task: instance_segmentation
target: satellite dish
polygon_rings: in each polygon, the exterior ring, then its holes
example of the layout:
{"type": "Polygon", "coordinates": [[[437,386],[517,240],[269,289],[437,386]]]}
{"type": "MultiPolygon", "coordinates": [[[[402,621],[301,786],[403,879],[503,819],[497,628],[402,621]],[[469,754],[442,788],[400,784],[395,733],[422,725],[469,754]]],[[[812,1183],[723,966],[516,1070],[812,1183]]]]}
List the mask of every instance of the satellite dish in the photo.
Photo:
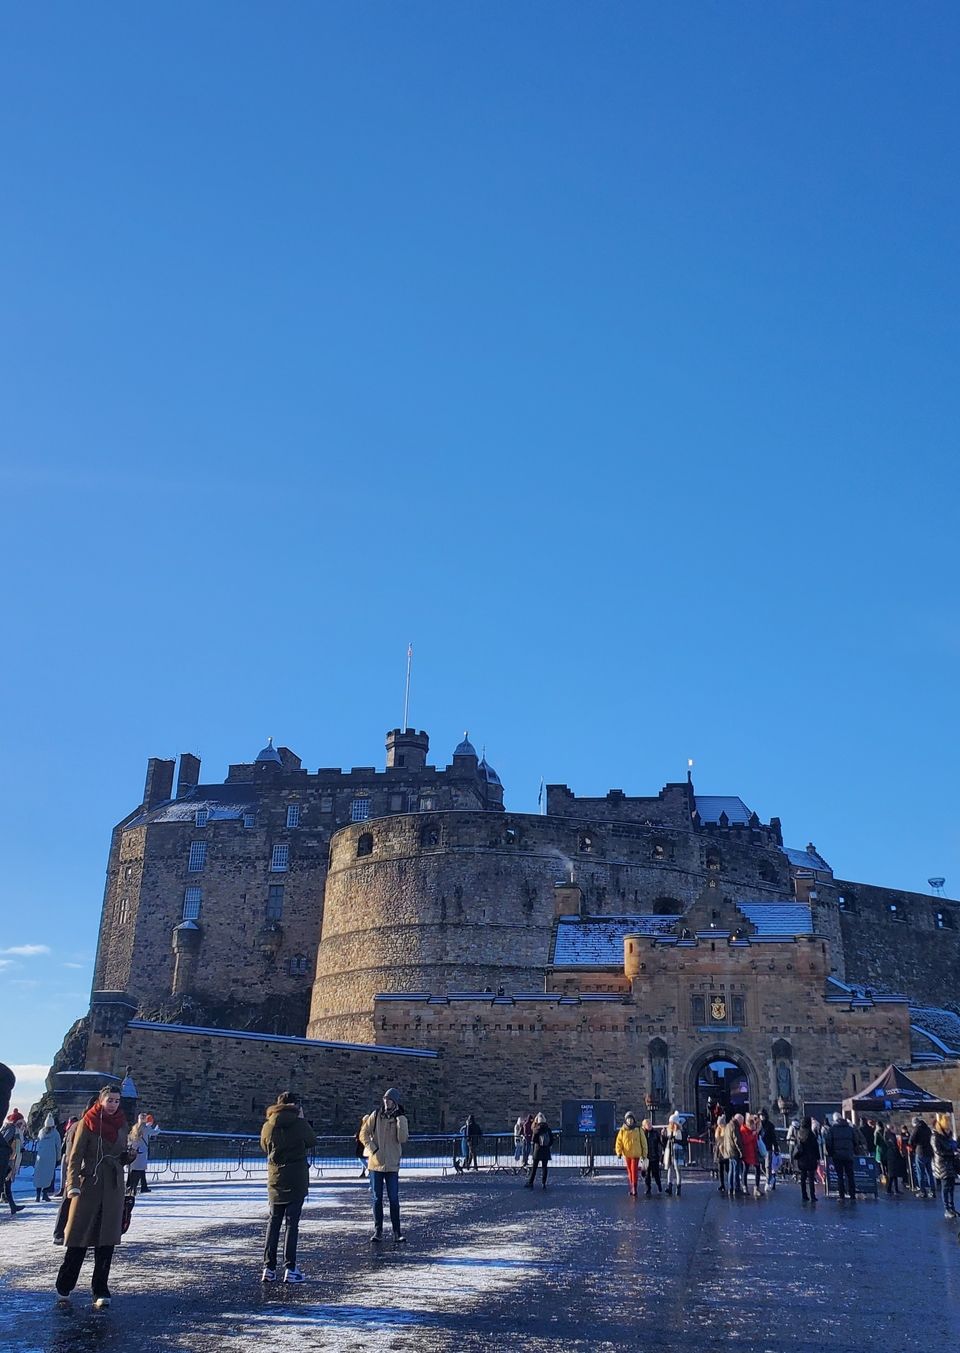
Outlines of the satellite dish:
{"type": "Polygon", "coordinates": [[[937,876],[928,878],[928,885],[937,893],[941,893],[945,884],[945,877],[941,876],[937,876]]]}

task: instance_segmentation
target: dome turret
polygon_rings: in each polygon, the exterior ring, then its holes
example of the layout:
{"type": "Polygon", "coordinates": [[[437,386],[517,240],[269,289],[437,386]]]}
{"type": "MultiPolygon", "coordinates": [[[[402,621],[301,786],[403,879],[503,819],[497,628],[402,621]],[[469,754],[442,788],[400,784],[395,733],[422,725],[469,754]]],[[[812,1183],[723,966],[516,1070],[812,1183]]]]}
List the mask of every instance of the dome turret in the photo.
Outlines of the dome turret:
{"type": "Polygon", "coordinates": [[[258,754],[256,758],[256,763],[273,763],[279,765],[283,763],[280,754],[274,746],[272,737],[269,737],[267,746],[262,749],[258,754]]]}
{"type": "Polygon", "coordinates": [[[465,730],[462,742],[456,746],[453,754],[454,758],[461,757],[470,757],[477,761],[477,754],[473,745],[470,741],[468,732],[465,730]]]}
{"type": "Polygon", "coordinates": [[[485,754],[478,764],[478,771],[482,780],[489,785],[496,786],[502,788],[502,783],[499,776],[486,759],[485,754]]]}

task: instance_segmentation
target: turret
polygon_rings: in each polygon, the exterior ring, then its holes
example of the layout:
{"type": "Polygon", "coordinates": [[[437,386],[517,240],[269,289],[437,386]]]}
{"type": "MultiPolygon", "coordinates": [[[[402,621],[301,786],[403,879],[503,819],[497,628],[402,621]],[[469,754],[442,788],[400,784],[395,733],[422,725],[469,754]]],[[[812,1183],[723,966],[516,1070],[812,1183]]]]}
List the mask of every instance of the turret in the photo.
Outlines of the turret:
{"type": "Polygon", "coordinates": [[[406,770],[421,770],[425,767],[429,746],[428,733],[408,728],[404,730],[397,728],[388,732],[386,736],[386,769],[402,768],[406,770]]]}

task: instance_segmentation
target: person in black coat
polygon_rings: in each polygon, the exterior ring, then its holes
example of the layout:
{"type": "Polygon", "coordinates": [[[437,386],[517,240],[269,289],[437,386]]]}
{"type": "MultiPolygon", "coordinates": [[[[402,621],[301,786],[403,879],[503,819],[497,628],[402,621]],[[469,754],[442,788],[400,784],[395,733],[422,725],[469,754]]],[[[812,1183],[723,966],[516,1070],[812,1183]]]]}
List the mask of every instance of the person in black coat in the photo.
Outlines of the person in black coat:
{"type": "Polygon", "coordinates": [[[851,1124],[844,1119],[840,1113],[834,1113],[831,1125],[827,1130],[824,1139],[824,1148],[833,1163],[837,1178],[839,1199],[842,1200],[846,1198],[845,1185],[849,1188],[850,1201],[856,1201],[854,1173],[854,1161],[856,1154],[857,1136],[851,1124]]]}
{"type": "Polygon", "coordinates": [[[533,1189],[537,1169],[539,1164],[542,1172],[542,1187],[546,1189],[547,1183],[548,1162],[551,1158],[551,1149],[553,1141],[553,1135],[544,1115],[540,1112],[535,1119],[532,1140],[532,1159],[528,1178],[523,1187],[533,1189]]]}
{"type": "Polygon", "coordinates": [[[928,1124],[918,1115],[912,1119],[912,1130],[909,1137],[909,1146],[912,1151],[916,1175],[916,1183],[920,1191],[920,1198],[935,1197],[935,1185],[932,1170],[933,1153],[932,1132],[928,1124]]]}
{"type": "Polygon", "coordinates": [[[462,1169],[467,1171],[472,1163],[474,1170],[478,1171],[478,1151],[483,1135],[482,1129],[472,1114],[468,1114],[467,1118],[461,1130],[461,1136],[465,1146],[465,1158],[462,1169]]]}
{"type": "Polygon", "coordinates": [[[648,1165],[646,1177],[646,1196],[650,1197],[652,1190],[652,1183],[656,1183],[658,1193],[662,1193],[661,1167],[662,1155],[662,1139],[660,1130],[653,1127],[649,1119],[643,1119],[642,1127],[646,1137],[648,1152],[648,1165]]]}
{"type": "Polygon", "coordinates": [[[792,1151],[792,1156],[800,1178],[802,1201],[816,1202],[816,1173],[820,1158],[819,1142],[812,1126],[812,1121],[809,1116],[804,1118],[794,1140],[792,1151]]]}

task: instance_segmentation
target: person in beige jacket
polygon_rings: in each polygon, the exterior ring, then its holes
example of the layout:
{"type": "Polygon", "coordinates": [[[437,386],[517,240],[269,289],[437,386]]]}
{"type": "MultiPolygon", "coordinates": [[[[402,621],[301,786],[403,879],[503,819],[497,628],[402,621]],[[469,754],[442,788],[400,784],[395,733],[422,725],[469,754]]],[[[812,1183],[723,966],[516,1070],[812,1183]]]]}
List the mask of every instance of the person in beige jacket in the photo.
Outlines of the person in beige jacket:
{"type": "Polygon", "coordinates": [[[399,1168],[403,1146],[409,1138],[408,1122],[397,1089],[391,1088],[385,1092],[382,1104],[363,1120],[359,1134],[364,1150],[369,1172],[375,1229],[371,1239],[374,1243],[382,1242],[383,1222],[383,1194],[386,1187],[392,1228],[395,1243],[403,1243],[406,1237],[401,1233],[399,1202],[399,1168]]]}

